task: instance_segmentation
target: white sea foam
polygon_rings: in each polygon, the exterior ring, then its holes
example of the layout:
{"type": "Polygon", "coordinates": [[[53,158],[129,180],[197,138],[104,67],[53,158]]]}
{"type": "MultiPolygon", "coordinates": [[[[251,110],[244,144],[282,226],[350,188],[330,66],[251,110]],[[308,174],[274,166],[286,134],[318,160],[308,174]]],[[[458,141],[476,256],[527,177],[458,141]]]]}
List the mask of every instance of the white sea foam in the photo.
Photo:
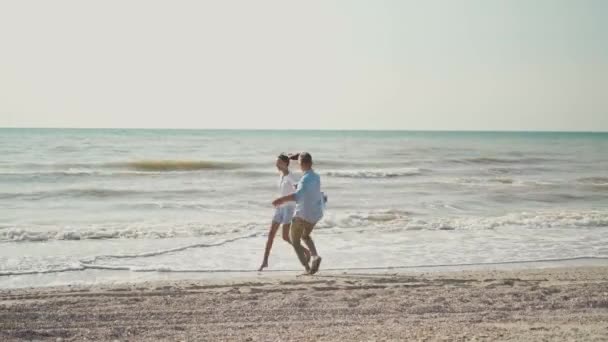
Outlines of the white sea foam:
{"type": "Polygon", "coordinates": [[[93,225],[80,228],[74,227],[36,226],[30,228],[16,227],[7,227],[0,230],[0,242],[34,242],[58,240],[89,240],[112,239],[164,239],[186,237],[201,237],[230,234],[245,231],[259,230],[261,226],[259,223],[243,222],[228,222],[220,224],[206,224],[199,222],[186,222],[184,223],[162,223],[158,224],[144,223],[121,224],[93,225]]]}
{"type": "Polygon", "coordinates": [[[502,216],[482,217],[461,216],[439,217],[424,217],[411,215],[407,212],[391,210],[380,210],[371,212],[332,216],[325,219],[319,224],[319,228],[356,228],[367,227],[393,229],[397,228],[405,230],[474,230],[497,229],[504,227],[520,227],[530,229],[555,228],[599,228],[608,227],[608,211],[547,211],[510,213],[502,216]]]}
{"type": "MultiPolygon", "coordinates": [[[[520,212],[488,217],[468,216],[428,217],[414,214],[407,211],[390,209],[336,214],[330,211],[322,221],[317,224],[317,229],[344,228],[360,228],[418,230],[474,230],[497,229],[504,227],[518,227],[530,229],[557,228],[595,228],[608,227],[608,211],[591,210],[585,211],[552,211],[520,212]]],[[[171,238],[217,236],[250,231],[261,232],[266,230],[265,226],[257,222],[234,222],[212,225],[194,222],[173,225],[163,224],[132,224],[125,227],[116,226],[110,227],[87,227],[80,229],[72,227],[57,228],[53,227],[35,227],[31,229],[15,227],[0,229],[0,242],[34,242],[54,240],[134,239],[167,239],[171,238]]]]}
{"type": "Polygon", "coordinates": [[[388,170],[335,170],[325,171],[321,174],[333,177],[354,178],[372,179],[377,178],[390,178],[399,177],[414,176],[422,174],[423,170],[416,168],[408,168],[410,169],[388,170]]]}

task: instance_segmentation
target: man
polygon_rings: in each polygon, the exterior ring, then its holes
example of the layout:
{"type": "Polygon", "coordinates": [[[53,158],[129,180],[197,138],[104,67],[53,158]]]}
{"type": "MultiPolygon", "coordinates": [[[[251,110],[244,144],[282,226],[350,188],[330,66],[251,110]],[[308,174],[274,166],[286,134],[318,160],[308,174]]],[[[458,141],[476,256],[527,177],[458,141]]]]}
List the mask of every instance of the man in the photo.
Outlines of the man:
{"type": "Polygon", "coordinates": [[[313,164],[311,154],[304,152],[290,157],[293,159],[298,159],[303,175],[298,184],[296,192],[276,199],[272,204],[277,207],[286,202],[295,201],[296,205],[295,215],[290,228],[290,239],[296,253],[300,261],[305,268],[305,274],[310,275],[315,274],[319,269],[322,259],[318,254],[311,236],[312,231],[317,222],[323,217],[323,210],[324,196],[321,191],[321,186],[320,177],[312,168],[313,164]],[[301,244],[301,239],[307,245],[313,263],[309,266],[304,247],[301,244]]]}

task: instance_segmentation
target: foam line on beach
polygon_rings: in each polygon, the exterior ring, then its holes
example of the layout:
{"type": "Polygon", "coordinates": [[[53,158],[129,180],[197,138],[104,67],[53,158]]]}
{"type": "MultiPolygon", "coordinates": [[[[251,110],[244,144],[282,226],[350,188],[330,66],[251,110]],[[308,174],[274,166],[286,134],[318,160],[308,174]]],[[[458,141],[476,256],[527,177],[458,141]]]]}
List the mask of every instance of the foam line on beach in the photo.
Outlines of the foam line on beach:
{"type": "MultiPolygon", "coordinates": [[[[257,273],[258,271],[254,269],[186,269],[178,270],[163,266],[157,267],[149,267],[122,265],[114,265],[92,264],[83,262],[80,266],[69,267],[60,269],[0,272],[0,276],[28,275],[82,271],[89,269],[115,271],[150,272],[179,273],[257,273]]],[[[562,262],[582,260],[608,260],[608,256],[577,256],[579,257],[538,259],[528,260],[516,260],[497,262],[467,263],[445,264],[428,264],[414,265],[382,266],[351,267],[331,268],[323,268],[323,271],[362,271],[411,269],[432,268],[439,268],[483,266],[542,263],[562,262]]],[[[283,269],[281,270],[267,270],[263,273],[299,272],[302,269],[283,269]]],[[[185,246],[181,249],[189,248],[193,248],[193,246],[185,246]]]]}
{"type": "MultiPolygon", "coordinates": [[[[438,264],[408,265],[396,266],[380,266],[358,267],[328,268],[323,268],[324,271],[351,271],[374,270],[416,269],[423,268],[438,268],[484,266],[541,263],[561,262],[581,260],[608,260],[608,257],[580,256],[579,257],[546,259],[528,260],[521,260],[498,262],[474,263],[438,264]]],[[[156,272],[179,273],[256,273],[259,271],[252,269],[216,269],[212,270],[206,269],[185,269],[177,270],[164,267],[119,266],[107,265],[86,265],[87,268],[114,270],[126,270],[136,272],[156,272]]],[[[263,272],[298,272],[303,271],[300,269],[285,269],[281,270],[266,270],[263,272]]]]}
{"type": "Polygon", "coordinates": [[[14,271],[0,271],[0,276],[15,276],[28,275],[43,274],[58,273],[71,272],[80,271],[84,271],[87,267],[83,265],[78,265],[80,266],[76,266],[56,269],[38,270],[14,271]]]}
{"type": "Polygon", "coordinates": [[[96,256],[90,259],[84,259],[80,260],[81,263],[86,265],[91,264],[98,260],[103,259],[119,259],[140,258],[157,256],[170,253],[177,252],[189,249],[196,248],[203,248],[221,246],[238,240],[250,238],[254,237],[258,235],[258,233],[253,233],[246,235],[237,237],[223,240],[213,243],[201,243],[182,246],[174,248],[154,251],[150,252],[129,254],[111,255],[106,255],[96,256]]]}

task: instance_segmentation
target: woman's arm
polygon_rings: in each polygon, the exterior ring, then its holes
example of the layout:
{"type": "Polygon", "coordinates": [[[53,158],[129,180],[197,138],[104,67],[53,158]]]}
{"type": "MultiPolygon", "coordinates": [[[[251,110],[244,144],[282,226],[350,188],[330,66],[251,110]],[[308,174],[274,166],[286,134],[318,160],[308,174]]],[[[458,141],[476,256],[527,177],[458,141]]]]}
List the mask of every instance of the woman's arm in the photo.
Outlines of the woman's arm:
{"type": "Polygon", "coordinates": [[[273,206],[277,207],[281,205],[286,202],[295,201],[296,201],[296,197],[295,193],[281,197],[277,199],[272,202],[273,206]]]}
{"type": "Polygon", "coordinates": [[[300,196],[310,187],[309,182],[310,184],[310,178],[305,175],[304,175],[300,181],[299,186],[298,186],[296,191],[292,194],[275,199],[272,203],[275,207],[280,205],[286,202],[295,201],[297,201],[300,196]]]}

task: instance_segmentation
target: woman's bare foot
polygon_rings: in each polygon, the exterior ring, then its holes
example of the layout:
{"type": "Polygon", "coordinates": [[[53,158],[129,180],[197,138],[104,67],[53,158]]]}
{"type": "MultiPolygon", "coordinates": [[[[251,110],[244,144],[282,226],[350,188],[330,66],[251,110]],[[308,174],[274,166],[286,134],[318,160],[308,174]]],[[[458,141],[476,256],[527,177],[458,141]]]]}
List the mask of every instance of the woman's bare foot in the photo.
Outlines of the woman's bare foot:
{"type": "Polygon", "coordinates": [[[311,276],[312,274],[311,275],[311,271],[310,269],[306,269],[303,273],[298,276],[311,276]]]}
{"type": "Polygon", "coordinates": [[[258,272],[264,271],[263,270],[263,269],[268,267],[268,263],[267,262],[263,262],[259,269],[258,268],[258,272]]]}

